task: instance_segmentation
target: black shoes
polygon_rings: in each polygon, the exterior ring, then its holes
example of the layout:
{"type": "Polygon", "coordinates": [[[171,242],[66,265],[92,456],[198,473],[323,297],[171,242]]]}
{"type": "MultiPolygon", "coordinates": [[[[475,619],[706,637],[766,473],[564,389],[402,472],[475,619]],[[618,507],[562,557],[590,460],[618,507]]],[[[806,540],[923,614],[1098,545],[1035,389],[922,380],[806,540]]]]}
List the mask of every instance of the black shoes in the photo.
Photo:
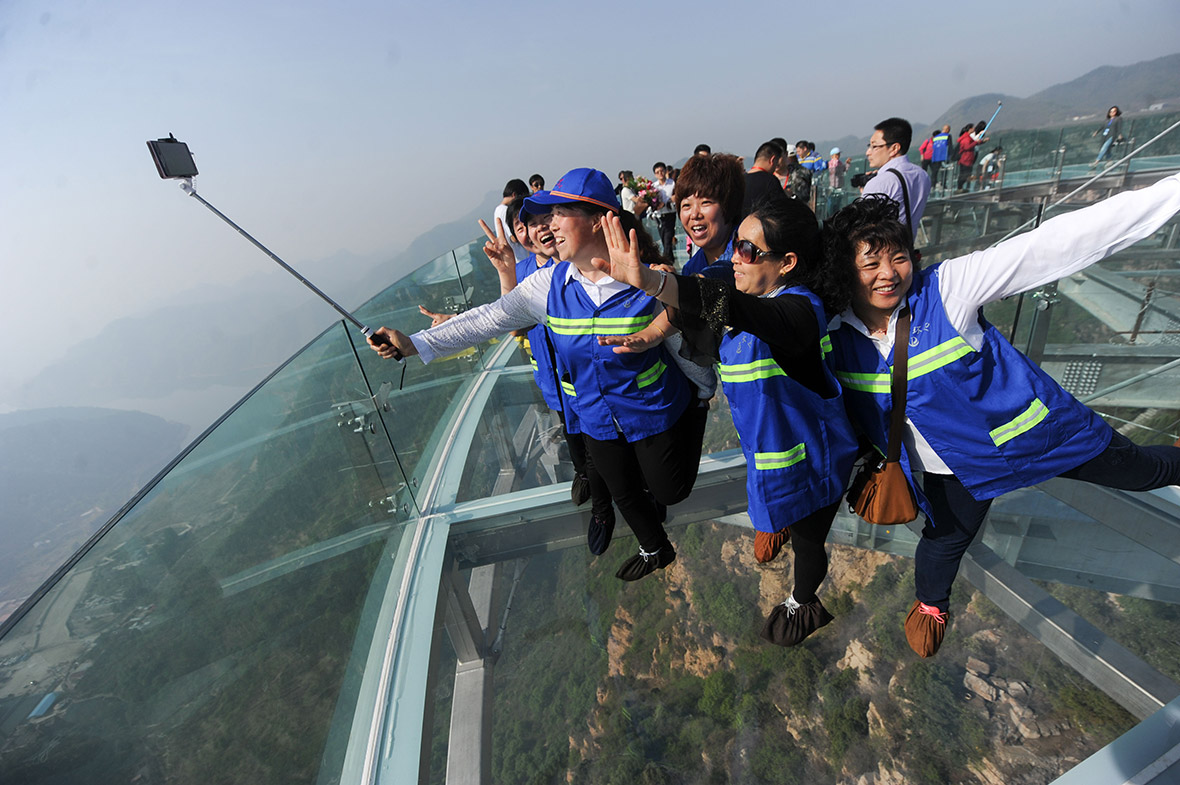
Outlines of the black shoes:
{"type": "Polygon", "coordinates": [[[576,474],[571,485],[571,498],[575,506],[580,506],[590,499],[591,495],[590,485],[586,476],[582,474],[576,474]]]}
{"type": "Polygon", "coordinates": [[[676,560],[676,553],[671,543],[666,541],[654,552],[645,552],[641,546],[639,554],[628,559],[619,569],[616,573],[616,577],[625,581],[636,581],[648,575],[658,569],[663,569],[676,560]]]}
{"type": "Polygon", "coordinates": [[[613,508],[609,508],[606,515],[592,514],[587,533],[587,541],[590,552],[596,556],[605,553],[611,541],[615,524],[615,516],[613,508]]]}
{"type": "Polygon", "coordinates": [[[818,599],[805,604],[799,604],[791,595],[787,601],[775,607],[768,617],[760,634],[766,640],[780,646],[793,646],[798,644],[815,631],[831,622],[834,618],[826,609],[818,599]]]}

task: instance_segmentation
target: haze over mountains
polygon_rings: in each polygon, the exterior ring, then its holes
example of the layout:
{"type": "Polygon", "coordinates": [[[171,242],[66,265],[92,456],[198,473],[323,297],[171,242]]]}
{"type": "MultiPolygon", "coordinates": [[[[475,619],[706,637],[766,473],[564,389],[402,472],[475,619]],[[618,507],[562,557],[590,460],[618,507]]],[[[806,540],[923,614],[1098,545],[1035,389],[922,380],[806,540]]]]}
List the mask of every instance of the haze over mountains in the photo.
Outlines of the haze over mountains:
{"type": "MultiPolygon", "coordinates": [[[[1074,123],[1098,123],[1111,105],[1117,105],[1130,117],[1150,110],[1151,106],[1163,105],[1158,111],[1175,111],[1180,105],[1180,53],[1123,67],[1103,66],[1071,81],[1054,85],[1025,98],[997,93],[986,93],[965,98],[955,103],[939,116],[928,122],[918,118],[909,118],[914,125],[915,143],[930,131],[947,123],[954,133],[968,123],[990,118],[997,107],[997,100],[1004,104],[995,126],[996,131],[1036,128],[1074,123]]],[[[860,155],[870,134],[864,133],[818,143],[817,148],[824,153],[833,146],[840,146],[847,154],[860,155]]]]}
{"type": "MultiPolygon", "coordinates": [[[[0,589],[16,580],[26,594],[175,454],[178,450],[301,346],[335,320],[332,310],[259,254],[258,274],[229,289],[214,286],[187,292],[160,309],[112,322],[94,334],[74,333],[69,351],[30,379],[6,379],[0,393],[4,403],[18,410],[47,410],[0,416],[4,451],[0,455],[0,589]],[[80,406],[128,410],[117,412],[55,408],[80,406]]],[[[1024,98],[987,93],[960,100],[928,124],[913,117],[916,135],[945,122],[955,130],[967,122],[990,117],[998,99],[1005,103],[996,128],[1011,129],[1094,121],[1116,102],[1131,116],[1157,103],[1172,112],[1180,102],[1180,53],[1126,67],[1102,67],[1024,98]]],[[[329,294],[346,306],[355,306],[416,267],[476,236],[476,219],[489,217],[499,198],[499,184],[466,215],[422,233],[402,253],[364,258],[345,253],[296,265],[313,282],[330,281],[329,294]]],[[[834,144],[858,156],[868,135],[865,127],[842,139],[820,142],[821,152],[834,144]]]]}

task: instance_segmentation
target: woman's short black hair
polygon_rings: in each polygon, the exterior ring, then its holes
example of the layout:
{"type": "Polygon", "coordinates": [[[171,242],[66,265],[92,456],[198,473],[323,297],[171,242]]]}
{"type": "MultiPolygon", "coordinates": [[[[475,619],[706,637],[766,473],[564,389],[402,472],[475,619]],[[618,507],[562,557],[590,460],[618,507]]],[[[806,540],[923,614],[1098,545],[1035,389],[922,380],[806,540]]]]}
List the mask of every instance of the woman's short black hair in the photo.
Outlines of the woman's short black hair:
{"type": "Polygon", "coordinates": [[[865,245],[871,254],[886,249],[900,249],[909,252],[915,269],[919,267],[913,253],[913,238],[910,229],[900,221],[898,203],[884,194],[870,194],[855,201],[838,212],[826,221],[822,233],[823,251],[823,265],[812,289],[823,301],[830,312],[838,313],[846,309],[852,300],[853,289],[857,285],[856,258],[861,245],[865,245]]]}
{"type": "Polygon", "coordinates": [[[815,215],[805,203],[798,199],[763,199],[755,204],[749,216],[759,221],[767,250],[778,255],[793,253],[797,256],[797,263],[787,276],[787,284],[813,288],[817,274],[822,267],[822,257],[823,251],[819,227],[815,215]]]}

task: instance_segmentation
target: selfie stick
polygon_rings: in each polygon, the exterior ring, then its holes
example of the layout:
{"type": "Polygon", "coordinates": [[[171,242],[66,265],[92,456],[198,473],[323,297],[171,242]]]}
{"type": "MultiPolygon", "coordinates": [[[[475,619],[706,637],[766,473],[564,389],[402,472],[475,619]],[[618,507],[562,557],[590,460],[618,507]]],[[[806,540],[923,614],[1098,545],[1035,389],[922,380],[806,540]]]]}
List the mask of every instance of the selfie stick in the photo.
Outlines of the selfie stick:
{"type": "Polygon", "coordinates": [[[1001,109],[1002,107],[1002,101],[997,101],[997,107],[994,113],[985,126],[985,127],[981,133],[986,133],[989,128],[1001,109]]]}
{"type": "MultiPolygon", "coordinates": [[[[280,258],[197,193],[193,185],[193,178],[198,172],[187,146],[170,134],[170,138],[147,142],[161,178],[180,180],[182,190],[197,200],[295,277],[349,321],[359,328],[363,335],[377,345],[393,347],[392,342],[387,336],[379,334],[364,324],[280,258]]],[[[394,358],[403,363],[405,358],[394,347],[394,358]]]]}

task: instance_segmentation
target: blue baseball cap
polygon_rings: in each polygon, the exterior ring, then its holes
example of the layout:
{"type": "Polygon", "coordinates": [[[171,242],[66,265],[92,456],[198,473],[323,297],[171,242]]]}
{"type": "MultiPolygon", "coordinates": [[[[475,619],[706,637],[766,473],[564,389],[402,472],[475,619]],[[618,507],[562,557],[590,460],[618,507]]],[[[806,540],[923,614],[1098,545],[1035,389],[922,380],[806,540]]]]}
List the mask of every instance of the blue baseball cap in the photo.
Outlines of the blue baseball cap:
{"type": "Polygon", "coordinates": [[[551,190],[538,192],[526,198],[521,213],[541,214],[549,212],[553,205],[584,201],[616,212],[620,211],[621,207],[610,179],[601,171],[589,168],[577,168],[568,172],[559,179],[551,190]]]}

